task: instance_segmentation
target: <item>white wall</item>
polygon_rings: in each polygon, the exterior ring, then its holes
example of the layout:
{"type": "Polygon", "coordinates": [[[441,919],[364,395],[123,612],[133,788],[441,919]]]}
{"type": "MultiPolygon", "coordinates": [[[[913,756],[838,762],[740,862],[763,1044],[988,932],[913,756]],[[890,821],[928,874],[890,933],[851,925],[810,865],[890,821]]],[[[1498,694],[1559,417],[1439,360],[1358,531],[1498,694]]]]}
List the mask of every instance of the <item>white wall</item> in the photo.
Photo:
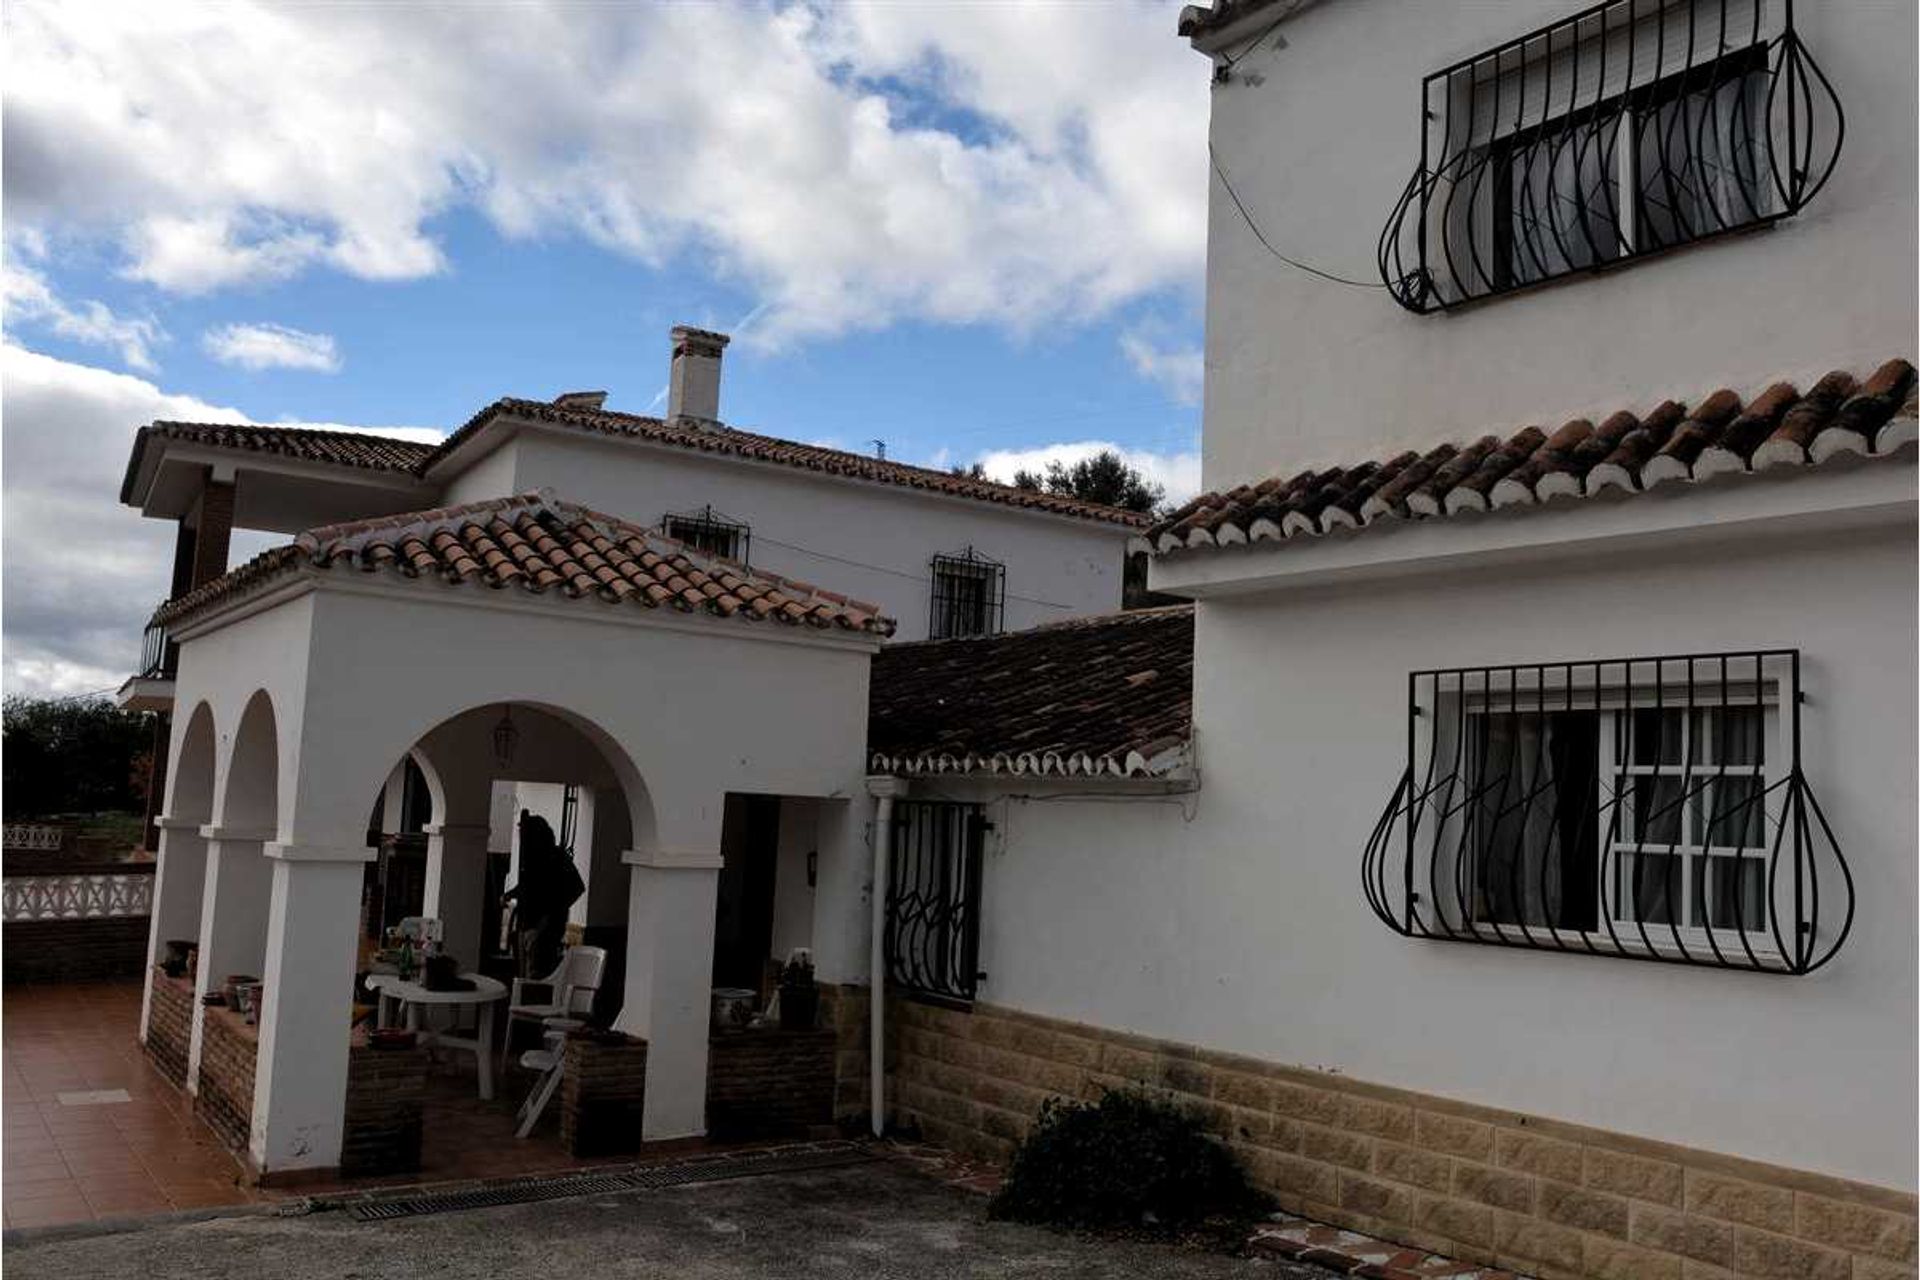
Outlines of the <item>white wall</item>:
{"type": "Polygon", "coordinates": [[[449,485],[447,501],[470,501],[548,487],[560,497],[655,528],[668,513],[696,512],[706,506],[751,526],[751,565],[878,604],[898,622],[897,640],[924,639],[928,629],[932,556],[974,550],[1006,564],[1006,628],[1010,630],[1120,608],[1126,527],[1038,514],[968,499],[944,498],[919,490],[822,478],[796,468],[716,459],[681,449],[653,448],[578,432],[528,431],[497,449],[449,485]]]}
{"type": "Polygon", "coordinates": [[[982,998],[1006,1005],[1910,1190],[1914,1188],[1916,977],[1915,526],[1910,522],[1821,541],[1784,537],[1714,550],[1455,574],[1201,604],[1198,612],[1196,709],[1202,789],[1183,809],[1171,802],[1061,801],[1008,805],[986,875],[982,998]],[[1804,652],[1806,772],[1855,874],[1860,903],[1852,937],[1826,970],[1799,978],[1403,940],[1373,919],[1359,889],[1360,854],[1403,765],[1407,671],[1444,665],[1753,648],[1798,647],[1804,652]]]}
{"type": "MultiPolygon", "coordinates": [[[[1916,7],[1907,0],[1829,0],[1796,6],[1797,29],[1845,105],[1847,132],[1837,171],[1805,211],[1768,232],[1685,248],[1600,277],[1579,276],[1441,316],[1406,313],[1381,289],[1333,285],[1278,263],[1261,248],[1215,182],[1209,234],[1204,480],[1215,488],[1310,466],[1340,465],[1539,422],[1550,429],[1574,417],[1694,398],[1725,385],[1750,396],[1781,375],[1809,382],[1833,367],[1864,374],[1890,356],[1914,354],[1916,7]]],[[[1578,10],[1576,0],[1341,0],[1310,6],[1280,26],[1283,49],[1268,43],[1213,92],[1212,143],[1236,190],[1280,252],[1356,280],[1374,281],[1376,238],[1418,161],[1421,77],[1578,10]]]]}
{"type": "Polygon", "coordinates": [[[812,948],[816,891],[807,881],[808,855],[819,853],[819,801],[800,798],[782,798],[780,812],[770,953],[772,959],[783,964],[793,948],[812,948]]]}

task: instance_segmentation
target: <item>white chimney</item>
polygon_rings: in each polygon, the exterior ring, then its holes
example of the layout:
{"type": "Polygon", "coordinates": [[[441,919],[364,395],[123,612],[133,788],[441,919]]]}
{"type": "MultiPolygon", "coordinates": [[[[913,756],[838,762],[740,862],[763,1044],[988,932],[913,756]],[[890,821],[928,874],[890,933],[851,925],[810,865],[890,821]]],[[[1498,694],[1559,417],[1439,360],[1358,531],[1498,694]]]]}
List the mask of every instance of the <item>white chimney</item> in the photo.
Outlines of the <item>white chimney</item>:
{"type": "Polygon", "coordinates": [[[686,326],[675,326],[671,331],[672,351],[667,416],[670,421],[683,419],[715,423],[719,421],[719,400],[722,355],[730,339],[727,335],[686,326]]]}

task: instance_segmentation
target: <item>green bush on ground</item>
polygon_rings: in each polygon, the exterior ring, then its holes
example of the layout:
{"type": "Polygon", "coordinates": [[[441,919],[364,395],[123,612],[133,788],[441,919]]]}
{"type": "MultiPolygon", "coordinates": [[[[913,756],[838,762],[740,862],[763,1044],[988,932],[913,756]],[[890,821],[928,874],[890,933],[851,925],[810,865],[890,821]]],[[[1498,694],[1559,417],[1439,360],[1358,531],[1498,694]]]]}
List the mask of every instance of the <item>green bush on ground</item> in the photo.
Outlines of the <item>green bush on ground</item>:
{"type": "Polygon", "coordinates": [[[1244,1222],[1266,1211],[1268,1199],[1250,1185],[1233,1154],[1203,1130],[1198,1120],[1168,1101],[1132,1089],[1107,1092],[1097,1103],[1082,1103],[1053,1099],[1043,1104],[1035,1125],[1013,1155],[1003,1185],[990,1204],[991,1217],[1075,1228],[1143,1230],[1164,1234],[1185,1233],[1208,1221],[1244,1222]]]}

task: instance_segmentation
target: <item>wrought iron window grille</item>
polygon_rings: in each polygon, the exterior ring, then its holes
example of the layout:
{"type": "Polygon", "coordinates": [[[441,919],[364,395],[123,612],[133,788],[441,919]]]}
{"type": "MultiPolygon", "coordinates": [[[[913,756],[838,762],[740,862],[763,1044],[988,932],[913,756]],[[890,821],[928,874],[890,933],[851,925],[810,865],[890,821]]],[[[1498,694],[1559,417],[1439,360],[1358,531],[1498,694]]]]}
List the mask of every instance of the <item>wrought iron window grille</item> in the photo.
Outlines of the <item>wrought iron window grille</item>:
{"type": "Polygon", "coordinates": [[[697,551],[733,560],[744,565],[749,563],[751,532],[748,523],[732,520],[718,513],[709,503],[697,512],[670,513],[662,517],[661,531],[697,551]]]}
{"type": "Polygon", "coordinates": [[[1856,903],[1852,874],[1801,766],[1801,654],[1793,649],[1415,671],[1408,675],[1406,766],[1366,845],[1361,872],[1368,905],[1384,924],[1403,936],[1799,975],[1830,962],[1851,931],[1856,903]]]}
{"type": "Polygon", "coordinates": [[[1832,175],[1846,123],[1838,95],[1795,32],[1793,0],[1607,0],[1586,10],[1431,74],[1422,83],[1421,161],[1386,222],[1377,250],[1380,275],[1399,305],[1418,313],[1444,310],[1565,276],[1602,270],[1686,244],[1771,224],[1804,208],[1832,175]]]}
{"type": "Polygon", "coordinates": [[[985,834],[989,826],[980,805],[940,801],[898,801],[894,808],[884,947],[888,978],[906,993],[939,1002],[972,1003],[982,974],[978,969],[979,911],[985,834]]]}
{"type": "Polygon", "coordinates": [[[932,558],[929,638],[939,639],[998,634],[1004,627],[1005,595],[1005,564],[979,554],[971,546],[958,555],[937,555],[932,558]]]}

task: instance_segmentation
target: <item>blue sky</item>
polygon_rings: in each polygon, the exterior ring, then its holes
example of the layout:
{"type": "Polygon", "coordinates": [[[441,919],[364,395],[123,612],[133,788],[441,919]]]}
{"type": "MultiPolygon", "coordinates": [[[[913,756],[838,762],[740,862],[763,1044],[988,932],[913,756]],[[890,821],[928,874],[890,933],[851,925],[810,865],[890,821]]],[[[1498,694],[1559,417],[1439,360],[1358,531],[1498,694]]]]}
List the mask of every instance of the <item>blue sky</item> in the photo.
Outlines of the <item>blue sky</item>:
{"type": "Polygon", "coordinates": [[[603,388],[612,407],[647,413],[665,384],[668,328],[684,321],[731,332],[721,411],[730,423],[782,435],[942,465],[983,460],[994,474],[1115,443],[1180,498],[1197,482],[1207,66],[1174,36],[1175,4],[726,3],[669,5],[72,5],[22,0],[6,9],[10,83],[5,129],[5,685],[10,691],[75,692],[117,679],[165,568],[167,531],[116,506],[114,493],[134,429],[157,416],[191,416],[446,431],[495,397],[603,388]],[[83,571],[108,589],[75,599],[69,583],[83,571]]]}

